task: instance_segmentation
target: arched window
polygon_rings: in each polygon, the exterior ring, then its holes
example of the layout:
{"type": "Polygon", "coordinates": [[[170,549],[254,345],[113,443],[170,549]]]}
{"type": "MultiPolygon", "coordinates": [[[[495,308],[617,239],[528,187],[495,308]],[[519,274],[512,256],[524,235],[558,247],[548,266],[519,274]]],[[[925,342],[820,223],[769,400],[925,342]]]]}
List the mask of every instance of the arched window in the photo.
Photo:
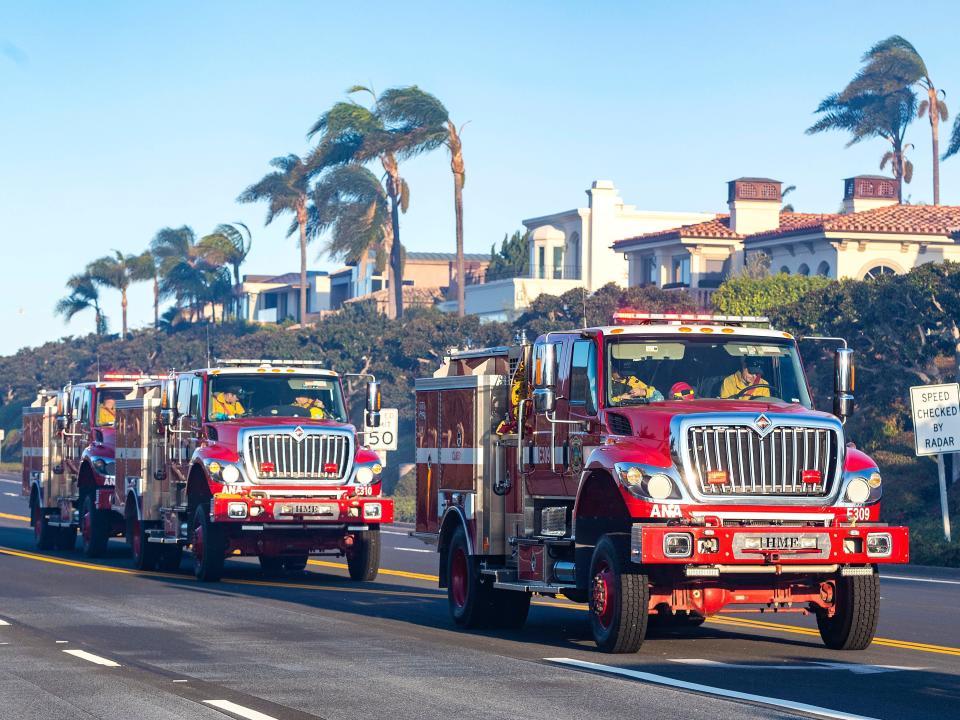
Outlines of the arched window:
{"type": "Polygon", "coordinates": [[[817,271],[817,275],[825,277],[829,277],[830,273],[830,266],[826,261],[822,261],[818,266],[817,271]]]}
{"type": "Polygon", "coordinates": [[[799,266],[797,273],[798,275],[809,276],[810,272],[809,268],[807,264],[804,263],[799,266]]]}
{"type": "Polygon", "coordinates": [[[873,279],[877,279],[882,276],[896,274],[896,270],[888,265],[879,264],[866,271],[863,278],[864,280],[873,279]]]}
{"type": "Polygon", "coordinates": [[[789,275],[790,271],[788,267],[783,265],[780,269],[780,273],[783,274],[789,275]]]}
{"type": "Polygon", "coordinates": [[[570,279],[580,279],[581,271],[581,242],[579,233],[575,231],[568,237],[566,245],[566,264],[563,269],[563,277],[570,279]]]}

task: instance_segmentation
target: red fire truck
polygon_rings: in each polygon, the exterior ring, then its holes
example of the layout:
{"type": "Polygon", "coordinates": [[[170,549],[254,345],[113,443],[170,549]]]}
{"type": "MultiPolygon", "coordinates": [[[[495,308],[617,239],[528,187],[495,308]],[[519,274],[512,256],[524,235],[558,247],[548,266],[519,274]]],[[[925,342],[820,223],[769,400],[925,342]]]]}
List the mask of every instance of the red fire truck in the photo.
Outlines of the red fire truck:
{"type": "MultiPolygon", "coordinates": [[[[184,546],[191,546],[196,577],[207,582],[219,580],[227,555],[258,556],[264,572],[301,571],[312,554],[345,555],[353,580],[371,580],[378,574],[380,550],[380,526],[393,520],[393,500],[381,497],[382,463],[375,452],[363,446],[363,438],[348,421],[340,375],[311,362],[251,360],[222,360],[214,367],[177,373],[162,382],[144,385],[143,397],[118,403],[117,432],[117,480],[110,501],[113,514],[123,518],[137,568],[178,568],[184,546]]],[[[367,382],[366,425],[378,426],[380,407],[379,383],[367,382]]]]}
{"type": "Polygon", "coordinates": [[[100,556],[110,536],[123,532],[122,518],[112,515],[109,500],[115,480],[115,422],[116,404],[123,399],[138,395],[138,383],[149,380],[148,376],[108,372],[100,381],[69,384],[60,392],[42,391],[31,406],[23,409],[23,452],[22,493],[30,499],[31,521],[39,548],[73,549],[78,527],[82,529],[81,538],[83,551],[89,557],[100,556]]]}
{"type": "Polygon", "coordinates": [[[589,602],[591,631],[600,650],[631,653],[640,647],[649,625],[695,625],[723,610],[814,613],[824,644],[835,649],[865,649],[873,639],[879,611],[878,564],[908,562],[908,529],[879,523],[882,478],[875,462],[849,442],[842,423],[853,412],[853,354],[845,345],[836,352],[833,414],[814,410],[795,338],[770,328],[766,318],[696,315],[662,315],[620,311],[613,326],[549,333],[528,344],[450,353],[433,377],[417,380],[417,536],[439,548],[440,587],[446,587],[452,619],[462,626],[495,625],[519,627],[525,622],[532,593],[589,602]]]}

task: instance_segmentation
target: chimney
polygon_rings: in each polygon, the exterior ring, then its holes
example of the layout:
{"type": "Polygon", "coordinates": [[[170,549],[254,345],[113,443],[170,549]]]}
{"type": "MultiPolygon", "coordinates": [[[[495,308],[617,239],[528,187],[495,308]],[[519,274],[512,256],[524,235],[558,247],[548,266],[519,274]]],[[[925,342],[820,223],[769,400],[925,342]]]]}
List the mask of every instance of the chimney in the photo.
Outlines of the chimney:
{"type": "Polygon", "coordinates": [[[780,223],[781,195],[781,181],[765,178],[751,178],[745,177],[728,182],[728,205],[730,209],[730,228],[738,234],[746,235],[778,229],[780,223]]]}
{"type": "Polygon", "coordinates": [[[882,176],[863,175],[844,179],[844,190],[843,213],[847,214],[871,210],[897,204],[897,188],[896,181],[892,178],[882,176]]]}

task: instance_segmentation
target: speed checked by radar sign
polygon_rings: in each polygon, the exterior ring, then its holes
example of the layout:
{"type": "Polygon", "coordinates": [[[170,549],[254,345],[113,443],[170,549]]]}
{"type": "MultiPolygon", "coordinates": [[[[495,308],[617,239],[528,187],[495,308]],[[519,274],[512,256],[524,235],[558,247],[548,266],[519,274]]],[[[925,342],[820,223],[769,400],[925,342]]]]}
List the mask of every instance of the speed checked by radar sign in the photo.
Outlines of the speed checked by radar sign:
{"type": "Polygon", "coordinates": [[[912,413],[915,432],[916,455],[930,455],[960,451],[960,384],[942,384],[940,385],[914,386],[910,388],[912,413]]]}
{"type": "Polygon", "coordinates": [[[380,424],[376,427],[364,426],[364,444],[371,449],[377,451],[397,451],[398,417],[398,408],[382,409],[380,413],[380,424]]]}

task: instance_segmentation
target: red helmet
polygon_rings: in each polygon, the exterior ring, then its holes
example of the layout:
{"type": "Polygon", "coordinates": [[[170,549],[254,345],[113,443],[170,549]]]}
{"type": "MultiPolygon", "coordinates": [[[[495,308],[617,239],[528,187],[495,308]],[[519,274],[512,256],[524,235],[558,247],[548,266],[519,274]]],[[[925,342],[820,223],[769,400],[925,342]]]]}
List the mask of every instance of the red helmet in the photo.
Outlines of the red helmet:
{"type": "Polygon", "coordinates": [[[693,388],[687,383],[682,381],[674,384],[670,389],[669,394],[669,398],[675,400],[691,400],[695,399],[695,393],[693,388]]]}

